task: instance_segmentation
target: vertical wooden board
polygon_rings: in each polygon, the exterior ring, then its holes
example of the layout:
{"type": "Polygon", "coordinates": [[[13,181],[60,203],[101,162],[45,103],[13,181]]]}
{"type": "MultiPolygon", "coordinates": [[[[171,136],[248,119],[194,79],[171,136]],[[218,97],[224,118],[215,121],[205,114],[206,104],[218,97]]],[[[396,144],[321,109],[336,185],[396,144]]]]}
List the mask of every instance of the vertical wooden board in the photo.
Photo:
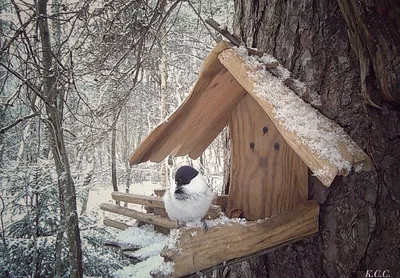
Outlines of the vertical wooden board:
{"type": "Polygon", "coordinates": [[[280,214],[307,200],[308,168],[295,152],[291,149],[262,108],[248,93],[236,107],[231,115],[230,124],[231,140],[232,144],[231,149],[232,154],[229,197],[227,213],[236,208],[240,210],[245,218],[249,220],[255,220],[280,214]],[[264,127],[269,130],[265,133],[264,127]]]}

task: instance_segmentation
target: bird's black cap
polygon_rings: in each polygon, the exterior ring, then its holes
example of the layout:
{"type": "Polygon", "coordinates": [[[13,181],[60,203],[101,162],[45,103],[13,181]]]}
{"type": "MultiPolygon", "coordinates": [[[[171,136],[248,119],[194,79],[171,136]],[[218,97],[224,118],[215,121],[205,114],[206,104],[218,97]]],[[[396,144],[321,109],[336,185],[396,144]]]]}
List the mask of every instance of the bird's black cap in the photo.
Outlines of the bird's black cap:
{"type": "Polygon", "coordinates": [[[175,176],[175,180],[178,186],[180,186],[185,185],[190,183],[190,181],[198,175],[198,171],[192,167],[190,166],[181,166],[176,172],[175,176]]]}

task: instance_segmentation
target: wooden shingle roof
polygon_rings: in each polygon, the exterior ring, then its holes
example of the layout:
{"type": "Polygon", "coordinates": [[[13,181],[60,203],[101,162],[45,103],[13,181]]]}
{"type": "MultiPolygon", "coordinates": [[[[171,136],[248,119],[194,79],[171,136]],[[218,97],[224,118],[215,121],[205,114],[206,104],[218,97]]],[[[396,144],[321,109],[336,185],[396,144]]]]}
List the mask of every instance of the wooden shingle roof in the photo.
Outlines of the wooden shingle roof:
{"type": "Polygon", "coordinates": [[[370,158],[364,152],[342,129],[339,125],[327,118],[306,103],[285,85],[284,81],[263,69],[250,63],[239,49],[233,49],[228,42],[220,42],[211,52],[205,60],[196,84],[187,98],[171,116],[153,130],[141,143],[131,156],[130,165],[138,164],[147,161],[160,162],[170,154],[177,156],[189,155],[193,159],[197,159],[228,123],[232,111],[247,93],[251,95],[263,109],[275,125],[286,141],[325,186],[329,186],[332,182],[336,175],[347,175],[351,168],[366,170],[371,168],[370,158]],[[313,124],[313,130],[318,136],[303,134],[300,129],[296,130],[298,123],[290,125],[290,119],[295,118],[298,122],[298,111],[281,110],[287,100],[291,100],[287,107],[293,106],[292,110],[301,109],[310,110],[316,121],[310,121],[306,119],[301,123],[306,131],[309,125],[313,124]],[[327,140],[327,151],[318,149],[324,144],[323,140],[327,140]]]}

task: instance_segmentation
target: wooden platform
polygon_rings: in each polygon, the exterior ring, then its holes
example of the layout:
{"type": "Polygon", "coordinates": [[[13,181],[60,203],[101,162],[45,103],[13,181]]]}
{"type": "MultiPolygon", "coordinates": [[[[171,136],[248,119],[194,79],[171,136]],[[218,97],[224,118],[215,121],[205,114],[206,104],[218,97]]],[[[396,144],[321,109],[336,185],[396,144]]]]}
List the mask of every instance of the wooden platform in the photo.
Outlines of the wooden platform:
{"type": "Polygon", "coordinates": [[[258,221],[249,221],[245,223],[237,223],[233,222],[227,223],[222,226],[212,227],[206,232],[200,228],[187,229],[183,228],[180,229],[181,233],[178,241],[175,246],[171,248],[167,247],[163,250],[162,255],[168,261],[174,261],[174,272],[173,277],[181,277],[222,263],[230,260],[240,258],[244,256],[262,251],[267,253],[268,249],[284,244],[292,242],[306,238],[318,232],[318,226],[319,206],[316,201],[309,201],[300,205],[293,210],[272,218],[258,221]]]}

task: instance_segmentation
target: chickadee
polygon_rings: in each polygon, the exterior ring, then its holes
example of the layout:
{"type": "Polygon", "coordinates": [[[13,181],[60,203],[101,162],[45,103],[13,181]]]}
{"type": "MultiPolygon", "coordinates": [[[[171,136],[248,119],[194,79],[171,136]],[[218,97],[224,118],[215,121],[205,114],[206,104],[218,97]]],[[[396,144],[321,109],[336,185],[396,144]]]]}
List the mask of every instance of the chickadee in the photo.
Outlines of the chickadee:
{"type": "Polygon", "coordinates": [[[204,178],[197,170],[190,166],[182,166],[177,171],[175,175],[175,184],[171,185],[170,189],[166,191],[164,197],[163,196],[166,211],[170,219],[180,222],[187,222],[202,218],[205,230],[208,230],[203,218],[206,214],[210,207],[215,195],[208,186],[204,178]]]}

